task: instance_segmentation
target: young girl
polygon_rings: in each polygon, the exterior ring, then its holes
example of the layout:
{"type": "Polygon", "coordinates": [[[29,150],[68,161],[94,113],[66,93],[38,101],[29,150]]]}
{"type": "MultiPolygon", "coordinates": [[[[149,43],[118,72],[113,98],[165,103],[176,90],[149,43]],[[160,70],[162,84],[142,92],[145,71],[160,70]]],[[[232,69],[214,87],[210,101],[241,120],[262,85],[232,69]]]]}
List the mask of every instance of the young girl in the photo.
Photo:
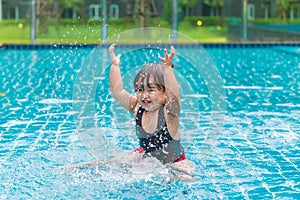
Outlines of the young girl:
{"type": "Polygon", "coordinates": [[[137,96],[129,94],[123,87],[123,83],[120,71],[120,55],[116,56],[114,52],[115,44],[112,44],[109,48],[110,58],[112,62],[110,73],[110,89],[115,100],[123,107],[134,115],[136,120],[136,128],[139,141],[140,147],[130,153],[122,152],[110,159],[103,161],[95,161],[74,165],[70,167],[79,167],[103,165],[106,166],[124,164],[130,164],[133,162],[138,162],[148,157],[155,157],[169,169],[169,182],[175,179],[186,180],[195,180],[192,175],[194,171],[194,167],[191,162],[186,160],[184,150],[180,142],[180,135],[178,127],[179,123],[180,105],[180,97],[178,84],[172,68],[172,59],[175,54],[175,50],[173,46],[169,55],[164,49],[164,58],[158,57],[163,63],[152,63],[148,64],[141,69],[136,76],[134,82],[134,88],[137,96]]]}
{"type": "MultiPolygon", "coordinates": [[[[112,44],[109,48],[110,58],[112,63],[110,71],[110,89],[115,100],[123,107],[134,115],[136,120],[136,129],[139,140],[140,147],[134,151],[141,154],[144,158],[148,156],[156,158],[164,164],[166,164],[172,168],[181,169],[180,165],[172,165],[175,163],[186,160],[184,150],[180,142],[179,124],[180,106],[180,96],[178,83],[174,74],[172,60],[175,54],[175,50],[172,45],[170,55],[165,48],[164,53],[164,57],[158,57],[163,63],[152,63],[148,64],[141,69],[136,76],[134,82],[134,87],[136,94],[136,96],[130,94],[124,90],[120,69],[120,55],[116,56],[114,52],[115,44],[112,44]]],[[[190,173],[192,172],[184,166],[183,171],[190,173]]]]}

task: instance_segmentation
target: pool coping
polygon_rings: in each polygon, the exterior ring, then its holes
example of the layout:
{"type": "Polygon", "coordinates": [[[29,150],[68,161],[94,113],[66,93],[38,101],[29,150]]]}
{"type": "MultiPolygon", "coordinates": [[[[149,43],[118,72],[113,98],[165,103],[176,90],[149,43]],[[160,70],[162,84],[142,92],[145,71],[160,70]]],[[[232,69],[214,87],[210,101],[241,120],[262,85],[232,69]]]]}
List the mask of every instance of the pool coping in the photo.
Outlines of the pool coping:
{"type": "MultiPolygon", "coordinates": [[[[249,41],[240,42],[218,43],[119,43],[118,45],[122,47],[135,47],[133,46],[142,47],[166,47],[171,44],[176,47],[199,47],[201,46],[205,48],[237,48],[241,47],[245,48],[260,47],[286,46],[300,46],[300,42],[291,41],[285,42],[287,41],[281,42],[261,42],[257,41],[253,42],[249,41]]],[[[0,50],[32,50],[55,49],[61,49],[94,48],[101,46],[107,48],[112,43],[90,43],[86,44],[82,43],[63,43],[61,44],[0,44],[0,50]]]]}

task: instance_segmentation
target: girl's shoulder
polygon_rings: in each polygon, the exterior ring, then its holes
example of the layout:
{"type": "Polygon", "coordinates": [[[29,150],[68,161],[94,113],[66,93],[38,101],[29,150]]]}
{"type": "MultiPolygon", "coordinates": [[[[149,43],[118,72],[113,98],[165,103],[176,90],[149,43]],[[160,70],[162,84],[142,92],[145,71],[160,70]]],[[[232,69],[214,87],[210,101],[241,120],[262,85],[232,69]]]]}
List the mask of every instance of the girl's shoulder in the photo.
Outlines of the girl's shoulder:
{"type": "Polygon", "coordinates": [[[138,112],[141,106],[137,103],[133,110],[132,114],[133,114],[135,118],[137,116],[137,112],[138,112]]]}

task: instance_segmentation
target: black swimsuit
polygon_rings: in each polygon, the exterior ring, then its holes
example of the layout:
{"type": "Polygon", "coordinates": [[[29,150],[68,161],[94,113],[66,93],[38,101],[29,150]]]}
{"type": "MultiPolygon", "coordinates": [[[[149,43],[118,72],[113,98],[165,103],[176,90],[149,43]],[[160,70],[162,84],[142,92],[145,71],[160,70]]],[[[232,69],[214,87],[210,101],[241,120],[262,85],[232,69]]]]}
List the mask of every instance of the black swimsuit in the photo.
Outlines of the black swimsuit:
{"type": "Polygon", "coordinates": [[[144,151],[147,155],[156,157],[159,160],[164,163],[173,162],[180,158],[184,153],[183,149],[180,143],[180,140],[174,140],[170,135],[166,123],[164,115],[164,108],[165,107],[161,106],[158,115],[158,119],[156,131],[152,134],[148,133],[143,129],[142,124],[142,117],[145,110],[144,108],[140,107],[136,115],[136,126],[137,134],[139,138],[140,147],[142,147],[144,151]]]}

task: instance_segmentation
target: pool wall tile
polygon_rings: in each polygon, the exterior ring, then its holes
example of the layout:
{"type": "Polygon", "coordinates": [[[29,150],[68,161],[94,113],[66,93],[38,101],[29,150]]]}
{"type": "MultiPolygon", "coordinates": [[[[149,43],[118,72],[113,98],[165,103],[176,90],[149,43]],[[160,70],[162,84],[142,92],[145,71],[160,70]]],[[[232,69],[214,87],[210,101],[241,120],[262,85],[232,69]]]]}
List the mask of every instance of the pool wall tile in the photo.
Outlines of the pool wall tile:
{"type": "MultiPolygon", "coordinates": [[[[248,42],[243,43],[233,42],[228,43],[169,43],[171,44],[165,43],[147,43],[149,44],[143,43],[123,43],[118,45],[125,48],[130,47],[136,47],[140,48],[142,47],[146,48],[153,47],[168,48],[170,44],[174,45],[176,47],[182,47],[193,48],[201,46],[205,48],[254,48],[259,47],[266,48],[264,47],[287,46],[300,46],[300,43],[294,43],[296,42],[291,43],[287,42],[277,43],[270,43],[266,42],[260,43],[256,42],[252,43],[248,42]]],[[[110,43],[101,44],[103,43],[95,44],[97,43],[93,44],[0,44],[0,50],[32,50],[53,49],[57,49],[88,48],[94,48],[98,46],[109,47],[110,43]]]]}

